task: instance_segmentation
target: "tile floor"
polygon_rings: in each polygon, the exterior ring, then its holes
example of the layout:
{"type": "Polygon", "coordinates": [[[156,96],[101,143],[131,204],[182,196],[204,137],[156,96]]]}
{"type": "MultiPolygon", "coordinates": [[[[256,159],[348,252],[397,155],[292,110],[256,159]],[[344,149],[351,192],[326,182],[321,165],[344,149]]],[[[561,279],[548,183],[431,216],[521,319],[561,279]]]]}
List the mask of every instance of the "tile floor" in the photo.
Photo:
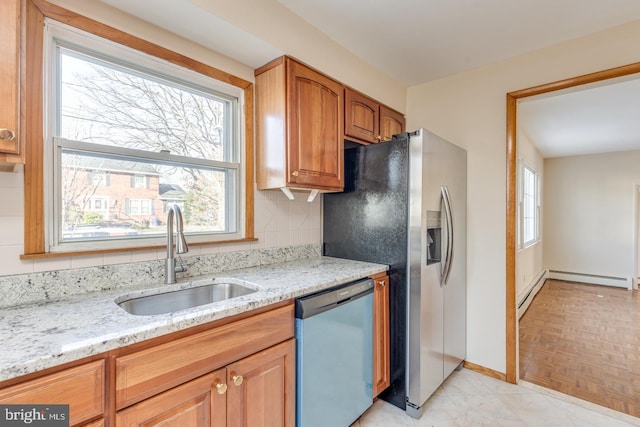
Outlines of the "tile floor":
{"type": "Polygon", "coordinates": [[[545,389],[529,383],[514,385],[503,382],[467,369],[452,374],[443,385],[429,400],[423,416],[418,420],[411,419],[400,409],[379,399],[352,427],[472,427],[477,426],[504,427],[621,427],[640,426],[640,419],[545,389]]]}

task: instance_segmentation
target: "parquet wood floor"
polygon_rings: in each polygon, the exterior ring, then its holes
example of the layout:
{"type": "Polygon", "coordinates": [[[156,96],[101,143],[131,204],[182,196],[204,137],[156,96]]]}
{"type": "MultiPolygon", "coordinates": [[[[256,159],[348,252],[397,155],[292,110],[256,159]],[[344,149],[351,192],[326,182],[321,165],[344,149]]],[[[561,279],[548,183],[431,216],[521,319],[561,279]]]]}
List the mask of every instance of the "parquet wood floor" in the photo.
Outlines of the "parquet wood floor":
{"type": "Polygon", "coordinates": [[[619,411],[640,418],[640,298],[637,291],[629,291],[624,289],[554,280],[547,280],[519,322],[519,345],[520,379],[619,411]]]}

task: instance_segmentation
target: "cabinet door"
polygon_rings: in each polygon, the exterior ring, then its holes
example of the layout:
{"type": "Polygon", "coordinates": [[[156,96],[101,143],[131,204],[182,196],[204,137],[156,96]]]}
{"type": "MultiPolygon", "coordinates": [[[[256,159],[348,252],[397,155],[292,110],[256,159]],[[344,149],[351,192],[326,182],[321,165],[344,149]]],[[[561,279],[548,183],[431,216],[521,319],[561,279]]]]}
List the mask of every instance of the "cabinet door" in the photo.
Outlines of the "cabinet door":
{"type": "Polygon", "coordinates": [[[227,423],[226,416],[226,395],[227,386],[225,369],[221,369],[210,374],[206,375],[141,402],[117,413],[116,422],[117,427],[151,426],[174,427],[225,427],[227,423]]]}
{"type": "Polygon", "coordinates": [[[380,108],[380,132],[381,140],[384,141],[390,140],[393,135],[405,131],[405,119],[403,115],[382,105],[380,108]]]}
{"type": "Polygon", "coordinates": [[[346,87],[345,92],[345,137],[349,137],[369,143],[374,143],[379,142],[378,136],[380,135],[379,124],[380,120],[379,115],[380,105],[373,100],[346,87]]]}
{"type": "Polygon", "coordinates": [[[343,186],[343,146],[344,142],[343,115],[344,111],[343,98],[343,86],[327,77],[287,57],[287,76],[288,156],[287,181],[289,186],[294,187],[313,188],[331,190],[341,190],[343,186]]]}
{"type": "Polygon", "coordinates": [[[19,72],[20,14],[21,7],[20,0],[1,0],[0,5],[0,53],[0,98],[2,102],[2,108],[0,108],[0,153],[9,154],[19,154],[18,136],[19,86],[19,72]]]}
{"type": "Polygon", "coordinates": [[[295,340],[291,339],[287,341],[255,354],[232,364],[227,367],[227,382],[229,386],[227,399],[229,427],[263,427],[274,426],[293,427],[295,422],[295,340]]]}
{"type": "Polygon", "coordinates": [[[373,364],[374,369],[373,376],[373,395],[376,396],[382,391],[390,385],[390,340],[389,317],[389,280],[388,276],[375,279],[374,296],[374,327],[373,331],[374,335],[373,364]]]}

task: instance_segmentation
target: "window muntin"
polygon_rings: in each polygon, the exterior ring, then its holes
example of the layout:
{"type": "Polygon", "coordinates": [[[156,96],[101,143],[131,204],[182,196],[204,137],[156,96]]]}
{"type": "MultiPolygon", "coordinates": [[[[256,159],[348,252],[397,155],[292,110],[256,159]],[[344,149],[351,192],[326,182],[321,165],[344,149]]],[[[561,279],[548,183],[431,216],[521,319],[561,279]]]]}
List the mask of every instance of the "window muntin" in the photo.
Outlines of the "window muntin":
{"type": "Polygon", "coordinates": [[[50,53],[49,132],[47,140],[53,178],[52,198],[48,202],[54,220],[48,223],[48,246],[51,251],[58,251],[141,246],[161,243],[166,233],[166,209],[176,202],[183,209],[186,233],[191,233],[190,241],[230,240],[243,237],[244,208],[241,193],[243,179],[241,122],[242,90],[164,62],[158,68],[157,59],[61,25],[48,23],[51,43],[50,53]],[[102,212],[103,220],[96,225],[96,215],[91,215],[92,225],[86,222],[84,212],[91,209],[91,204],[78,199],[78,191],[83,198],[103,196],[109,199],[109,204],[102,212]],[[76,233],[75,230],[97,225],[106,231],[99,233],[76,233]],[[84,171],[85,180],[79,179],[80,171],[84,171]],[[120,179],[126,170],[128,181],[120,179]]]}
{"type": "Polygon", "coordinates": [[[524,248],[533,244],[539,240],[539,219],[540,215],[539,188],[539,176],[537,172],[528,166],[523,164],[521,167],[520,184],[519,223],[520,248],[524,248]]]}

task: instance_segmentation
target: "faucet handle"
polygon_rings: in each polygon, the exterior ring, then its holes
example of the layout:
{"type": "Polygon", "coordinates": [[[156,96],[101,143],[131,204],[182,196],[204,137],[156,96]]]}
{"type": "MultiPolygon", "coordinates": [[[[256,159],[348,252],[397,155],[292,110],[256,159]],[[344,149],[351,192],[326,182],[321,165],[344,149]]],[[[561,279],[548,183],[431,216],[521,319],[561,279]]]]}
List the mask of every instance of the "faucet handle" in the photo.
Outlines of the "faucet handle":
{"type": "Polygon", "coordinates": [[[183,261],[182,257],[178,256],[177,255],[176,261],[175,259],[177,265],[175,265],[175,272],[186,272],[188,268],[188,265],[183,261]]]}

